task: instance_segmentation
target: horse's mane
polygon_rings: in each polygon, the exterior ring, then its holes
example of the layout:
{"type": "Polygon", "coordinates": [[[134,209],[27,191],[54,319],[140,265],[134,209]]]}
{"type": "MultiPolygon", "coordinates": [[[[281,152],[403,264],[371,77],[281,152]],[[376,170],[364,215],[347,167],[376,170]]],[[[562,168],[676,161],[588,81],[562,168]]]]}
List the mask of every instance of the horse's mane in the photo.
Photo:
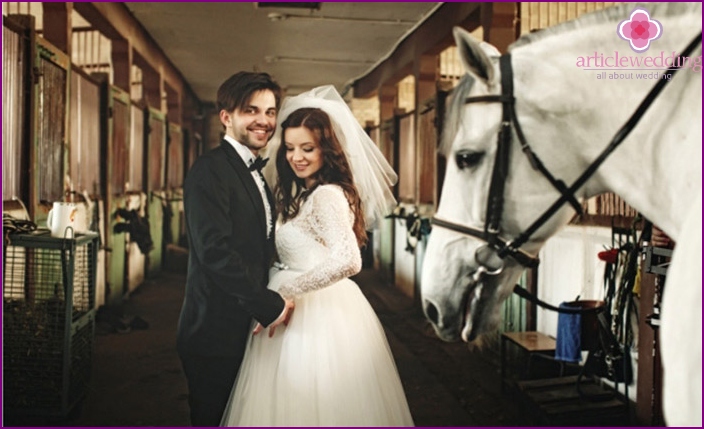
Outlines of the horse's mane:
{"type": "Polygon", "coordinates": [[[457,132],[462,121],[461,113],[465,98],[467,97],[475,80],[471,75],[465,73],[452,92],[450,100],[450,105],[447,109],[442,129],[441,142],[438,149],[440,153],[447,155],[452,145],[452,141],[457,132]]]}
{"type": "Polygon", "coordinates": [[[636,7],[640,6],[646,8],[652,16],[676,16],[694,12],[701,9],[701,3],[697,2],[679,3],[681,2],[665,3],[626,3],[580,16],[579,18],[550,27],[531,33],[525,34],[509,46],[509,51],[515,48],[536,42],[545,38],[571,31],[575,29],[582,28],[607,22],[621,22],[636,7]]]}

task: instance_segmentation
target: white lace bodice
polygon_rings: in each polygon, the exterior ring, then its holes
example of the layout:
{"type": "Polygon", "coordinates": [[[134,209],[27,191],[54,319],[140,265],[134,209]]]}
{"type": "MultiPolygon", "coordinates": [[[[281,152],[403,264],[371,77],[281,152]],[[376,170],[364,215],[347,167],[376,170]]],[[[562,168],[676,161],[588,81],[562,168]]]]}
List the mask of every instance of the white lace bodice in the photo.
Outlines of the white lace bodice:
{"type": "Polygon", "coordinates": [[[282,296],[293,297],[328,286],[357,273],[361,270],[361,256],[353,229],[354,215],[342,189],[336,185],[322,185],[315,190],[302,205],[298,214],[295,218],[280,226],[276,233],[276,244],[280,262],[292,270],[303,272],[290,282],[283,284],[278,291],[282,296]]]}

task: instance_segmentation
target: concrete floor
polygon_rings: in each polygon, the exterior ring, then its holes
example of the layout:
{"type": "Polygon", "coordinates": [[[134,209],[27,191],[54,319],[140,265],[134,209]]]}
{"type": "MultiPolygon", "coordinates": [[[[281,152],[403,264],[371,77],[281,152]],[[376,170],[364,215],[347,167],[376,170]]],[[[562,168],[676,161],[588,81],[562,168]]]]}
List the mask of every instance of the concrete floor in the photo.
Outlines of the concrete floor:
{"type": "MultiPolygon", "coordinates": [[[[133,293],[120,310],[125,323],[142,319],[150,325],[145,329],[131,329],[127,332],[113,332],[113,327],[102,314],[96,329],[91,388],[77,417],[59,422],[39,422],[44,425],[63,426],[188,426],[187,386],[175,348],[175,331],[186,279],[183,274],[165,273],[160,278],[148,280],[133,293]]],[[[418,307],[413,301],[382,280],[374,270],[364,270],[355,279],[376,311],[386,331],[407,396],[416,426],[528,426],[533,423],[523,415],[515,402],[500,393],[500,376],[498,348],[494,345],[479,351],[471,351],[462,343],[444,343],[435,336],[418,307]]],[[[37,422],[4,422],[18,425],[33,424],[37,422]]]]}

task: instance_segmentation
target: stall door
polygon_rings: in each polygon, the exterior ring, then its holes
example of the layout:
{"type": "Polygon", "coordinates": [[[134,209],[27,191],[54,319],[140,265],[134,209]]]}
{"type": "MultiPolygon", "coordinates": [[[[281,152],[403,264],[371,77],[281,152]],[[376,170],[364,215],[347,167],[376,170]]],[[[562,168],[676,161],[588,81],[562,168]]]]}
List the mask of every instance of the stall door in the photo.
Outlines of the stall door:
{"type": "MultiPolygon", "coordinates": [[[[28,98],[26,92],[30,80],[28,74],[30,60],[29,49],[28,30],[16,24],[11,19],[3,19],[3,88],[2,157],[3,214],[7,213],[18,219],[28,220],[30,215],[26,211],[28,196],[27,182],[29,138],[27,124],[29,119],[27,106],[28,98]],[[9,203],[9,200],[18,200],[22,203],[9,203]]],[[[28,274],[26,267],[26,253],[24,247],[15,247],[16,258],[7,258],[7,248],[4,248],[3,267],[3,297],[6,302],[30,298],[35,291],[24,282],[28,274]]]]}
{"type": "Polygon", "coordinates": [[[107,172],[106,181],[106,230],[107,262],[107,281],[106,304],[119,304],[126,292],[127,284],[125,280],[126,260],[126,233],[122,228],[128,220],[118,215],[118,210],[127,208],[127,176],[129,169],[129,159],[128,155],[130,130],[130,103],[129,94],[116,87],[108,87],[108,99],[109,109],[107,149],[105,153],[107,157],[105,167],[107,172]]]}
{"type": "MultiPolygon", "coordinates": [[[[399,174],[399,190],[398,201],[408,214],[415,210],[416,194],[416,141],[414,131],[414,114],[412,113],[399,118],[398,134],[399,162],[398,168],[399,174]]],[[[416,296],[416,262],[414,250],[408,250],[406,218],[396,218],[394,224],[394,275],[396,287],[411,298],[416,296]]]]}
{"type": "MultiPolygon", "coordinates": [[[[418,217],[417,221],[429,225],[429,218],[433,213],[437,204],[436,187],[437,153],[437,139],[435,98],[425,103],[425,106],[419,115],[419,123],[418,127],[419,137],[416,149],[417,153],[418,183],[418,217]]],[[[411,239],[415,241],[415,255],[417,287],[421,287],[419,283],[422,276],[422,269],[428,237],[425,233],[426,228],[422,228],[420,232],[421,236],[415,236],[411,239]]]]}
{"type": "MultiPolygon", "coordinates": [[[[101,127],[100,118],[101,94],[100,85],[74,65],[72,68],[70,90],[69,109],[70,118],[69,123],[69,160],[70,198],[79,203],[80,211],[79,215],[85,219],[85,224],[90,231],[99,232],[101,237],[105,237],[103,211],[99,208],[104,207],[104,198],[101,177],[100,148],[100,133],[101,127]]],[[[96,295],[94,300],[96,308],[105,303],[106,275],[105,245],[100,247],[97,257],[96,295]]]]}
{"type": "Polygon", "coordinates": [[[147,217],[149,222],[153,248],[147,256],[146,277],[152,277],[158,276],[162,270],[164,238],[164,213],[167,202],[165,188],[166,125],[165,114],[153,108],[148,108],[146,112],[145,130],[146,138],[145,157],[147,188],[147,217]]]}
{"type": "Polygon", "coordinates": [[[26,128],[28,120],[27,115],[27,102],[26,89],[28,84],[28,39],[26,35],[27,31],[9,19],[3,19],[3,73],[2,86],[3,102],[2,109],[3,113],[2,124],[2,176],[3,200],[22,200],[26,205],[28,196],[27,182],[24,176],[27,169],[27,144],[28,134],[26,128]]]}
{"type": "MultiPolygon", "coordinates": [[[[144,140],[145,136],[144,129],[144,108],[133,102],[130,106],[130,133],[129,168],[127,178],[127,209],[140,218],[146,218],[146,194],[144,190],[144,140]]],[[[132,234],[127,234],[126,255],[126,273],[127,291],[131,293],[144,282],[146,266],[146,254],[140,248],[139,241],[144,239],[143,248],[147,240],[132,234]]]]}
{"type": "Polygon", "coordinates": [[[45,224],[45,220],[52,203],[56,201],[64,201],[64,175],[67,169],[67,112],[69,61],[67,56],[42,38],[37,38],[37,91],[35,107],[36,129],[34,147],[33,167],[34,197],[31,204],[35,207],[35,221],[40,224],[45,224]]]}
{"type": "Polygon", "coordinates": [[[69,173],[72,190],[81,194],[86,194],[90,197],[100,197],[102,192],[100,172],[100,85],[77,68],[73,66],[71,78],[70,101],[70,166],[69,173]]]}
{"type": "Polygon", "coordinates": [[[183,217],[183,190],[184,168],[184,143],[182,130],[180,125],[171,123],[167,126],[169,130],[167,168],[167,202],[169,206],[166,212],[170,214],[170,219],[165,219],[165,243],[178,245],[180,241],[181,227],[181,220],[183,217]]]}
{"type": "MultiPolygon", "coordinates": [[[[394,219],[387,218],[379,222],[378,231],[375,231],[374,236],[375,265],[379,270],[384,278],[391,283],[394,279],[394,219]]],[[[382,123],[378,130],[377,136],[375,141],[389,163],[396,170],[395,160],[394,119],[382,123]]]]}

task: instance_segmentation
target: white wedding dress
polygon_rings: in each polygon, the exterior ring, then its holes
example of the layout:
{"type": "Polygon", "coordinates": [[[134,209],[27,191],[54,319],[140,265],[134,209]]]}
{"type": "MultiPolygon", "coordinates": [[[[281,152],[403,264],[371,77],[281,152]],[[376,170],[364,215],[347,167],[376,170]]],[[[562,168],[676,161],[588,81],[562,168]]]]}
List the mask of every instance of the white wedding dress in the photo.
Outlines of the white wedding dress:
{"type": "Polygon", "coordinates": [[[352,228],[353,216],[342,189],[335,185],[323,185],[318,187],[301,206],[298,216],[281,226],[276,233],[277,251],[284,268],[271,270],[269,288],[288,296],[295,296],[295,310],[288,326],[278,327],[273,338],[268,338],[268,329],[250,338],[241,368],[222,422],[223,426],[412,426],[413,422],[395,364],[382,327],[376,315],[356,284],[347,277],[358,272],[361,267],[361,257],[352,228]]]}

